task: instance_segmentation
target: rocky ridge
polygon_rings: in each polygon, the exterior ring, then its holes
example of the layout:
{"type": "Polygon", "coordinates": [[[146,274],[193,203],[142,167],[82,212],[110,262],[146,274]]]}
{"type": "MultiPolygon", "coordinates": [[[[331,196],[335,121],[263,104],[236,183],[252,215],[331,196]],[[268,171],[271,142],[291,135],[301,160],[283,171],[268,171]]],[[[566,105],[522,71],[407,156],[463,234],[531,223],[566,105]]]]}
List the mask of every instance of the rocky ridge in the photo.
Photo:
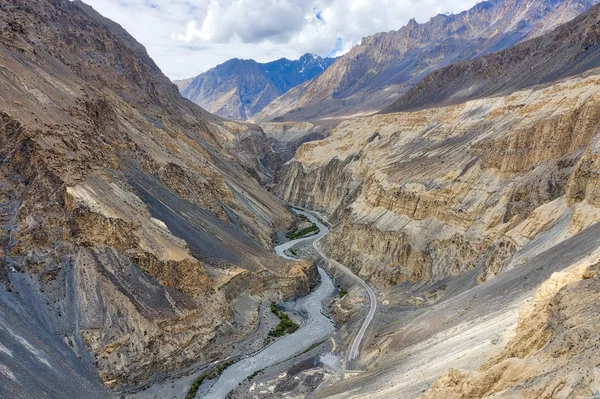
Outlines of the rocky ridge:
{"type": "Polygon", "coordinates": [[[453,64],[435,71],[427,76],[405,95],[393,103],[385,112],[394,112],[459,103],[478,98],[509,94],[520,89],[540,84],[546,84],[562,78],[575,75],[598,65],[600,57],[600,22],[598,18],[598,5],[547,34],[514,46],[506,50],[492,54],[470,61],[453,64]]]}
{"type": "Polygon", "coordinates": [[[279,183],[273,191],[288,202],[334,214],[341,224],[329,234],[330,252],[344,264],[353,266],[359,275],[382,287],[394,286],[405,281],[433,281],[481,267],[480,283],[517,264],[514,253],[565,217],[572,219],[562,238],[572,235],[595,221],[596,194],[590,167],[594,162],[598,100],[598,76],[595,69],[584,76],[573,78],[546,88],[517,92],[507,97],[481,99],[458,105],[409,113],[400,113],[361,118],[340,124],[327,139],[304,144],[282,169],[279,183]]]}
{"type": "Polygon", "coordinates": [[[401,29],[364,38],[361,43],[339,59],[322,75],[293,89],[270,104],[253,119],[260,121],[291,121],[314,120],[323,118],[360,116],[380,111],[396,100],[429,73],[436,69],[456,62],[469,60],[508,48],[517,43],[543,34],[572,19],[596,3],[590,0],[574,1],[548,0],[492,0],[479,3],[470,10],[454,15],[439,15],[420,25],[414,19],[401,29]]]}
{"type": "Polygon", "coordinates": [[[324,210],[338,221],[326,240],[327,252],[381,289],[379,310],[362,358],[363,374],[325,388],[316,397],[352,398],[423,397],[429,398],[536,397],[590,397],[597,391],[596,376],[594,294],[597,283],[597,265],[600,260],[599,209],[595,163],[597,158],[600,72],[597,68],[543,87],[538,86],[502,97],[485,98],[450,106],[361,118],[342,123],[324,140],[304,144],[282,170],[276,192],[293,203],[324,210]]]}

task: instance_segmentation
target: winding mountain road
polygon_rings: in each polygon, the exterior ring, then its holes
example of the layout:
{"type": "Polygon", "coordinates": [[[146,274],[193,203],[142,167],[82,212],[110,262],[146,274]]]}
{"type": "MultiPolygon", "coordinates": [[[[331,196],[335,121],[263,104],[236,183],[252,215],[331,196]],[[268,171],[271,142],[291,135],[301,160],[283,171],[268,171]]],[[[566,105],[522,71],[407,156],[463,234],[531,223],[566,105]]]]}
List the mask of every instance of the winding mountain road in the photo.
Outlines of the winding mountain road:
{"type": "MultiPolygon", "coordinates": [[[[354,370],[355,360],[360,356],[360,347],[364,338],[365,334],[373,319],[377,308],[377,300],[374,292],[370,286],[363,280],[351,271],[349,268],[330,258],[323,252],[320,246],[320,241],[326,236],[330,229],[326,228],[326,233],[314,240],[312,245],[316,252],[327,262],[335,266],[345,274],[361,285],[368,295],[370,303],[369,310],[365,319],[359,330],[359,331],[352,344],[348,353],[347,359],[346,370],[350,371],[354,370]]],[[[302,209],[303,213],[321,228],[324,227],[311,211],[302,209]]],[[[327,224],[331,225],[328,221],[320,216],[327,224]]]]}
{"type": "MultiPolygon", "coordinates": [[[[257,371],[289,358],[327,337],[331,336],[334,330],[333,322],[323,311],[323,300],[333,295],[335,289],[332,279],[320,266],[318,270],[321,277],[321,283],[318,288],[306,296],[297,300],[294,309],[305,315],[305,321],[297,331],[277,340],[256,353],[243,358],[223,371],[215,383],[209,388],[208,392],[198,392],[196,398],[215,399],[222,399],[250,375],[257,371]]],[[[319,227],[319,234],[308,237],[294,240],[278,245],[275,249],[275,253],[287,259],[298,260],[286,253],[292,246],[305,241],[313,240],[312,245],[316,252],[326,261],[360,284],[368,294],[370,301],[369,311],[362,325],[349,350],[346,365],[346,371],[353,371],[355,360],[359,357],[361,344],[375,314],[377,303],[374,292],[364,281],[354,274],[351,270],[324,254],[319,244],[320,240],[329,233],[329,228],[322,221],[330,225],[328,221],[312,212],[304,209],[294,209],[295,212],[303,214],[319,227]]]]}

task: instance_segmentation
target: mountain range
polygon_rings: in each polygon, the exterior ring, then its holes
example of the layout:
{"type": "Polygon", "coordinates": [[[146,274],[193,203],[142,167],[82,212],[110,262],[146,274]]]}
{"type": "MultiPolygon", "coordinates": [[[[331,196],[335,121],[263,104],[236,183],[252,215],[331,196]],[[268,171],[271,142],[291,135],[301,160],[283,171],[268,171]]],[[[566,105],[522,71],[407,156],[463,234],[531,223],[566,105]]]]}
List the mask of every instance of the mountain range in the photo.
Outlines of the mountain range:
{"type": "Polygon", "coordinates": [[[294,87],[317,76],[327,69],[336,60],[332,58],[325,58],[312,54],[307,53],[297,60],[290,60],[283,58],[267,63],[259,63],[253,60],[232,59],[190,79],[175,81],[182,95],[209,111],[217,115],[234,120],[248,120],[261,110],[272,101],[294,87]]]}
{"type": "Polygon", "coordinates": [[[600,4],[590,0],[490,0],[458,15],[440,15],[421,25],[413,20],[400,30],[372,35],[337,61],[308,54],[297,61],[281,60],[266,64],[233,59],[196,78],[173,84],[127,31],[79,0],[1,1],[0,6],[0,364],[0,397],[10,399],[197,398],[220,383],[227,398],[266,399],[274,397],[463,399],[468,398],[587,398],[600,396],[600,129],[600,4]],[[291,311],[303,302],[323,318],[329,335],[301,345],[299,338],[316,334],[303,311],[291,311]],[[231,118],[260,120],[262,125],[216,116],[181,95],[210,100],[206,107],[231,118]],[[281,342],[290,344],[291,353],[275,353],[281,342]],[[314,211],[297,216],[298,206],[314,211]],[[287,237],[304,236],[290,246],[287,237]]]}
{"type": "Polygon", "coordinates": [[[468,11],[452,15],[441,14],[422,24],[412,19],[407,25],[396,31],[380,33],[364,38],[361,43],[342,56],[325,72],[314,79],[298,86],[273,101],[253,118],[257,121],[299,121],[369,114],[382,110],[409,90],[430,72],[455,62],[470,60],[489,53],[500,51],[520,42],[543,34],[568,21],[595,4],[596,0],[490,0],[479,3],[468,11]]]}
{"type": "Polygon", "coordinates": [[[404,111],[426,106],[431,107],[460,103],[478,98],[504,95],[531,86],[545,84],[570,76],[579,74],[598,65],[600,58],[600,45],[597,34],[600,29],[600,24],[594,13],[586,13],[577,17],[569,23],[558,27],[555,31],[514,46],[508,49],[469,61],[455,63],[435,71],[422,80],[407,93],[384,111],[393,112],[404,111]]]}

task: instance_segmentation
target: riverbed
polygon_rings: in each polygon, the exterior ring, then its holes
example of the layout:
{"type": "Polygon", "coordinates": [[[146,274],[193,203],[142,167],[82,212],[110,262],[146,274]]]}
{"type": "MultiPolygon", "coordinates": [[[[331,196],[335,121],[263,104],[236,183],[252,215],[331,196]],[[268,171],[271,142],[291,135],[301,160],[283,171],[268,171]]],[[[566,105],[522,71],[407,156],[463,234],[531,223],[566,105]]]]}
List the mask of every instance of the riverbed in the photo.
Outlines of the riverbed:
{"type": "MultiPolygon", "coordinates": [[[[241,360],[225,370],[203,398],[214,399],[222,399],[249,376],[258,371],[288,359],[310,348],[314,345],[328,338],[335,330],[333,322],[325,313],[323,306],[323,301],[334,294],[335,288],[332,279],[321,267],[317,268],[321,278],[319,286],[308,295],[297,300],[284,303],[285,310],[290,309],[303,317],[303,321],[299,329],[293,333],[279,339],[255,354],[241,360]]],[[[309,212],[293,209],[296,213],[304,215],[319,227],[319,233],[310,237],[302,238],[284,243],[275,247],[275,252],[284,258],[296,260],[284,252],[298,243],[315,240],[327,234],[329,229],[309,212]]]]}

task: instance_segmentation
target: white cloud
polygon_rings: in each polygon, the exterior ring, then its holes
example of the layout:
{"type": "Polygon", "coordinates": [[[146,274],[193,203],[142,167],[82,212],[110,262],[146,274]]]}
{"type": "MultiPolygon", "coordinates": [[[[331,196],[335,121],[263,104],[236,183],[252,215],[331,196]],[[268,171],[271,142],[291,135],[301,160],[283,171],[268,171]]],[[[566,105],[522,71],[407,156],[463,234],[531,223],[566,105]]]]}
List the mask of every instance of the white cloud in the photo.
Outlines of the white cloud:
{"type": "Polygon", "coordinates": [[[473,6],[478,0],[84,0],[105,16],[119,23],[147,48],[149,53],[167,75],[174,79],[194,76],[230,58],[252,58],[262,62],[284,57],[294,59],[309,51],[324,56],[328,54],[340,55],[359,43],[362,37],[379,32],[399,29],[413,17],[419,22],[425,22],[434,15],[445,12],[460,12],[473,6]]]}
{"type": "Polygon", "coordinates": [[[311,3],[288,0],[237,0],[227,2],[212,0],[209,4],[200,28],[198,28],[195,20],[190,21],[184,34],[175,35],[177,40],[189,42],[195,39],[217,43],[227,43],[236,37],[244,43],[255,43],[265,40],[269,40],[280,43],[287,40],[295,33],[302,29],[307,22],[306,17],[310,9],[305,6],[311,3]]]}

